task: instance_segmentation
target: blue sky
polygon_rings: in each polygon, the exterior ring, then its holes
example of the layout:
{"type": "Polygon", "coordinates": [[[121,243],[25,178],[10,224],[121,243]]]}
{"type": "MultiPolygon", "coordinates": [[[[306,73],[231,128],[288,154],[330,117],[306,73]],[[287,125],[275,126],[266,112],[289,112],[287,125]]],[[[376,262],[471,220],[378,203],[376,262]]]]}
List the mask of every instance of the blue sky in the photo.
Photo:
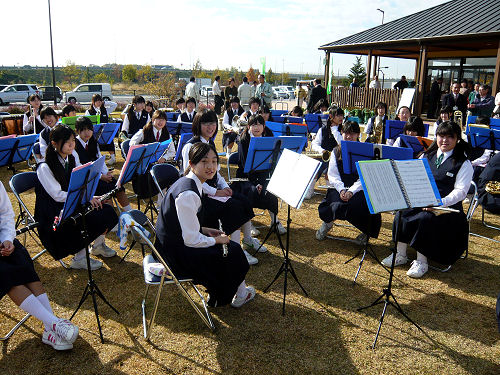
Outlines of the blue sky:
{"type": "MultiPolygon", "coordinates": [[[[317,73],[323,71],[322,61],[325,54],[317,49],[321,45],[380,24],[382,15],[376,8],[385,10],[385,23],[444,2],[443,0],[401,1],[352,0],[326,1],[284,0],[271,1],[249,0],[187,0],[179,1],[145,0],[51,0],[55,65],[65,65],[68,60],[82,65],[111,63],[128,64],[166,64],[187,68],[199,59],[205,68],[225,68],[233,66],[246,70],[251,66],[260,68],[260,58],[266,56],[267,68],[279,72],[284,71],[317,73]]],[[[0,27],[4,36],[0,65],[50,65],[50,52],[47,1],[43,0],[25,0],[18,2],[8,0],[2,4],[2,19],[0,27]],[[5,52],[7,48],[14,52],[5,52]]],[[[389,66],[387,74],[395,77],[404,74],[413,76],[414,66],[412,62],[393,59],[382,59],[381,66],[389,66]]],[[[353,56],[333,55],[334,73],[346,74],[354,60],[353,56]]]]}

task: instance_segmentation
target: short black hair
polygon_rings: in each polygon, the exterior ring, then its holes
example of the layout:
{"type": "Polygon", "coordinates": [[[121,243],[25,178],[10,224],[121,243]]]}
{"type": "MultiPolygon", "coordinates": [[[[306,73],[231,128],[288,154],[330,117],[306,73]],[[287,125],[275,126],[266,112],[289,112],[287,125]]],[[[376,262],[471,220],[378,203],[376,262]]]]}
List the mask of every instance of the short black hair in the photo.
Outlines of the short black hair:
{"type": "Polygon", "coordinates": [[[195,81],[195,77],[193,76],[190,77],[190,82],[194,82],[195,81]]]}

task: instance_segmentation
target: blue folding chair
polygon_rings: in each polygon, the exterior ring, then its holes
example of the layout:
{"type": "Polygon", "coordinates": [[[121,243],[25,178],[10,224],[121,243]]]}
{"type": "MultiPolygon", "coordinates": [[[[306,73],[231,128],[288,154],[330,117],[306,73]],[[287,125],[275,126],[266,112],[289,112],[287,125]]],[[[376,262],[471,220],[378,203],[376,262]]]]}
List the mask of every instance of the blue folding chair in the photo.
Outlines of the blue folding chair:
{"type": "Polygon", "coordinates": [[[120,150],[121,148],[121,153],[124,160],[125,158],[126,160],[130,145],[130,139],[128,139],[121,143],[120,150]]]}
{"type": "Polygon", "coordinates": [[[151,168],[150,173],[154,182],[162,197],[164,197],[164,194],[163,190],[167,189],[180,178],[179,172],[180,171],[173,166],[169,164],[156,164],[151,168]]]}

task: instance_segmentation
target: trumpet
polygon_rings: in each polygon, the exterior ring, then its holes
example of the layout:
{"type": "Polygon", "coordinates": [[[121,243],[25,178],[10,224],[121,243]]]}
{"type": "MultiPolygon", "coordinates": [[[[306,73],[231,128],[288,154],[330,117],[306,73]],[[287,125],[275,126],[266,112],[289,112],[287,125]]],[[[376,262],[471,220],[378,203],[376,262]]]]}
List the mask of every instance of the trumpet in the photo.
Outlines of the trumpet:
{"type": "Polygon", "coordinates": [[[331,157],[331,151],[325,150],[324,150],[321,155],[321,160],[324,162],[329,162],[329,161],[331,157]]]}
{"type": "Polygon", "coordinates": [[[248,123],[247,119],[242,116],[235,115],[232,120],[232,121],[231,125],[234,130],[234,131],[239,133],[248,123]]]}
{"type": "MultiPolygon", "coordinates": [[[[226,244],[222,244],[223,252],[223,257],[227,257],[228,253],[228,245],[226,244]]],[[[217,220],[219,221],[219,230],[222,231],[223,231],[222,223],[221,220],[217,220]]]]}
{"type": "Polygon", "coordinates": [[[455,110],[453,114],[453,120],[462,127],[463,121],[463,113],[459,110],[455,110]]]}
{"type": "Polygon", "coordinates": [[[485,187],[485,191],[490,194],[495,195],[500,195],[500,181],[490,181],[486,183],[485,187]]]}

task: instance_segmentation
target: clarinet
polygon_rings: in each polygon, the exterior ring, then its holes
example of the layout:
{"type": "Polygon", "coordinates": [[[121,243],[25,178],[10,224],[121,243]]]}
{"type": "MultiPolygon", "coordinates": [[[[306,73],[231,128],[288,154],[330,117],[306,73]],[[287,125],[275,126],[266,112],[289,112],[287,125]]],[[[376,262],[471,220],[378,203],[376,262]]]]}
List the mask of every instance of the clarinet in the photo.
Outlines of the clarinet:
{"type": "MultiPolygon", "coordinates": [[[[223,252],[223,257],[227,257],[228,253],[228,245],[226,244],[222,244],[223,252]]],[[[217,220],[219,221],[219,227],[220,231],[223,231],[221,220],[217,220]]]]}

